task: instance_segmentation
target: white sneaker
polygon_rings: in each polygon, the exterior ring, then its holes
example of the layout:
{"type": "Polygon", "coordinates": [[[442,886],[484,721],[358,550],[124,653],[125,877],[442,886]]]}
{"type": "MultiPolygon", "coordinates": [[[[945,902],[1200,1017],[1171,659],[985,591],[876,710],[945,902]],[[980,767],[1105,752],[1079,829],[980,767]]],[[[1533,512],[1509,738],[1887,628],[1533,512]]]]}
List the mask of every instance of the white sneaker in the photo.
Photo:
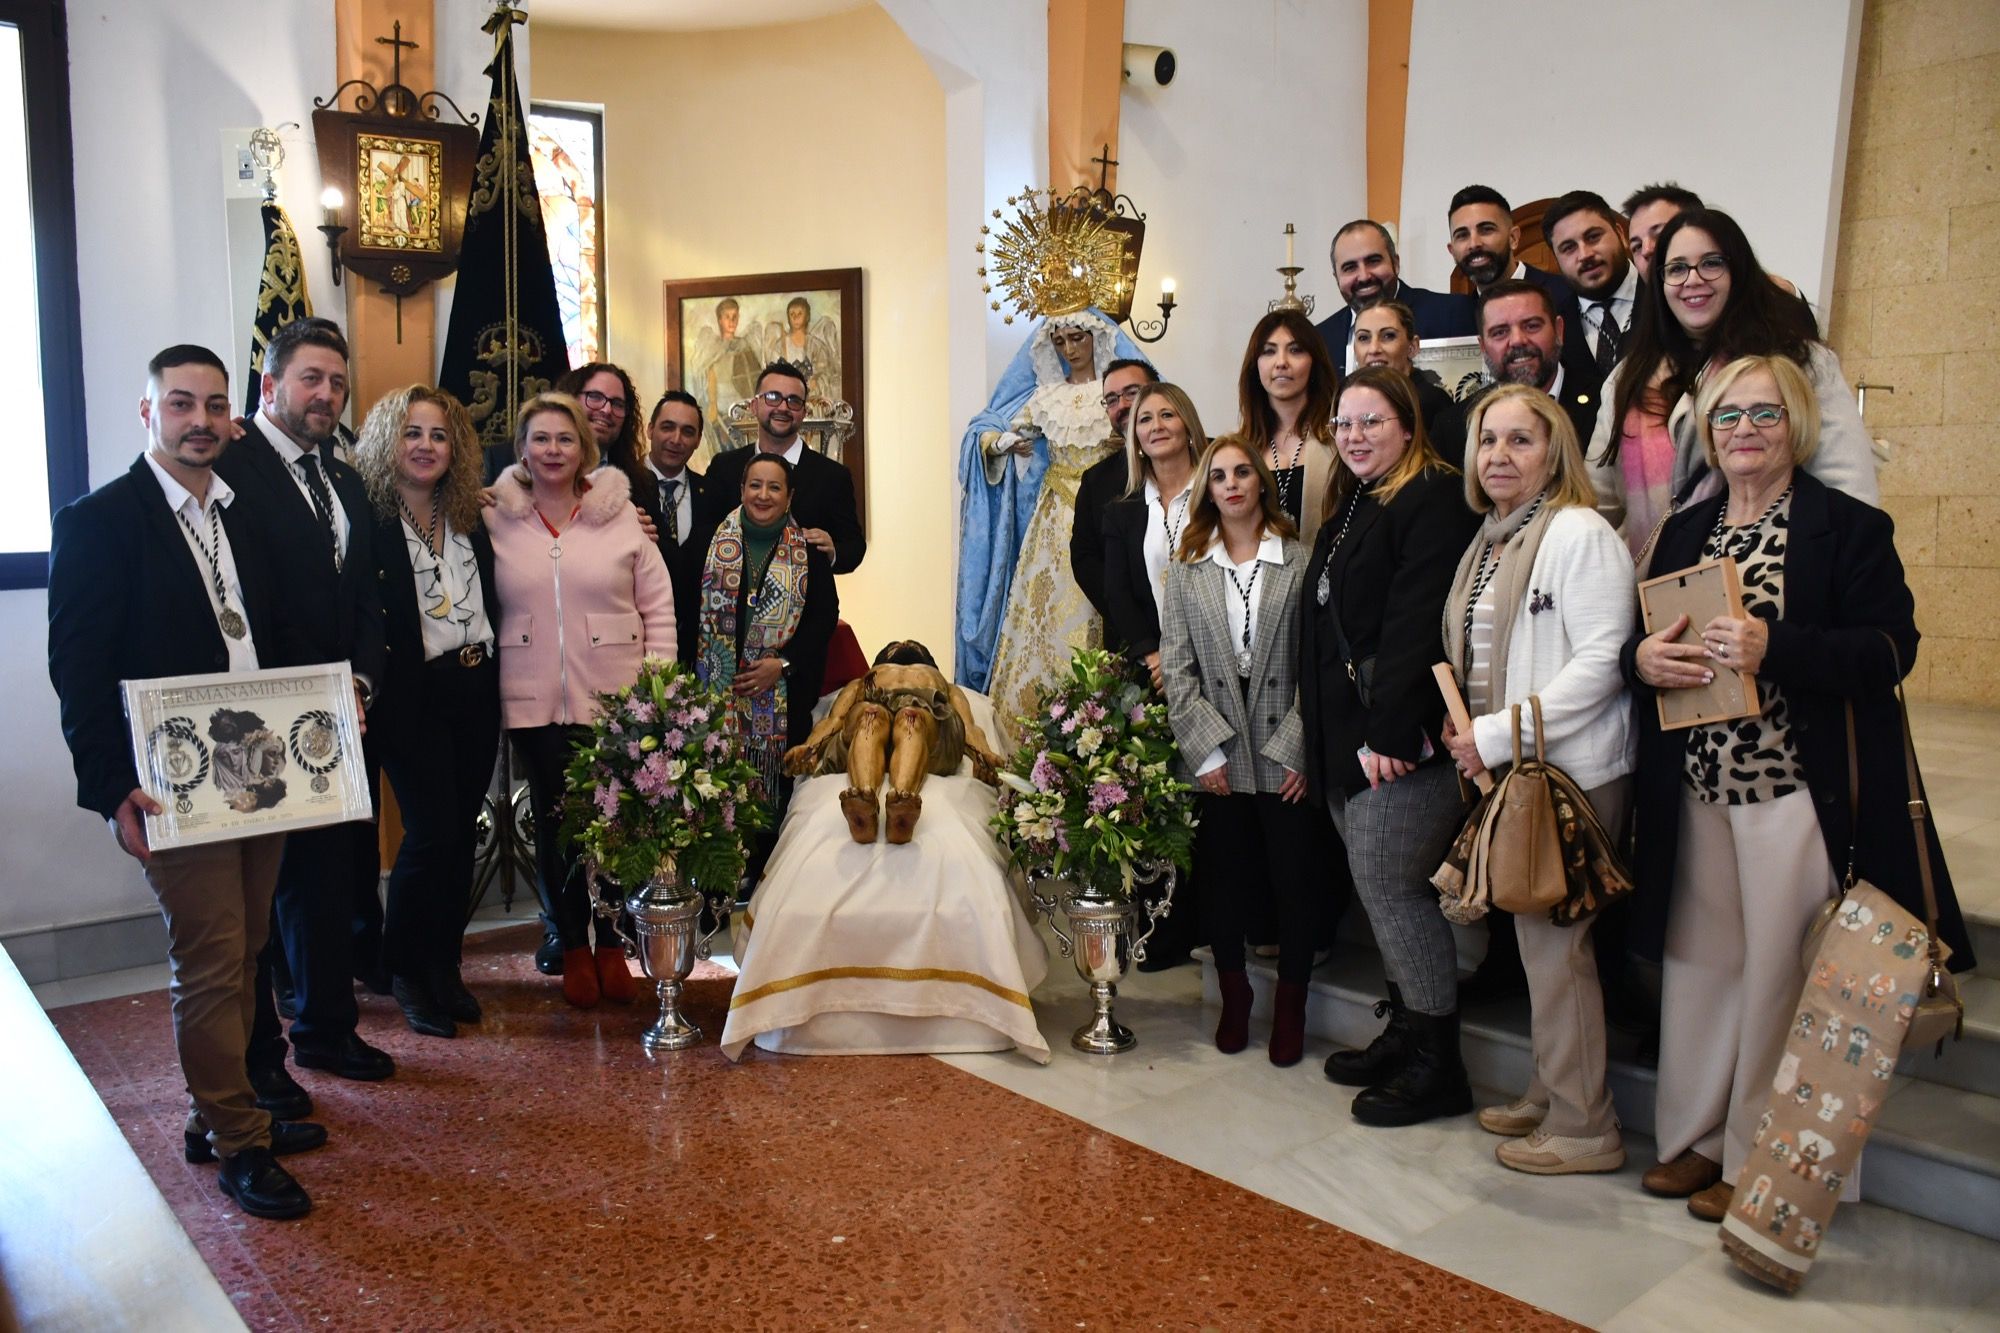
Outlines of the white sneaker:
{"type": "Polygon", "coordinates": [[[1508,1105],[1483,1108],[1478,1114],[1478,1124],[1487,1132],[1509,1138],[1525,1136],[1538,1129],[1547,1114],[1548,1107],[1520,1099],[1508,1105]]]}
{"type": "Polygon", "coordinates": [[[1525,1173],[1547,1175],[1612,1172],[1621,1169],[1626,1159],[1619,1132],[1615,1130],[1594,1137],[1562,1137],[1545,1134],[1538,1129],[1527,1137],[1508,1141],[1497,1146],[1495,1156],[1502,1165],[1525,1173]]]}

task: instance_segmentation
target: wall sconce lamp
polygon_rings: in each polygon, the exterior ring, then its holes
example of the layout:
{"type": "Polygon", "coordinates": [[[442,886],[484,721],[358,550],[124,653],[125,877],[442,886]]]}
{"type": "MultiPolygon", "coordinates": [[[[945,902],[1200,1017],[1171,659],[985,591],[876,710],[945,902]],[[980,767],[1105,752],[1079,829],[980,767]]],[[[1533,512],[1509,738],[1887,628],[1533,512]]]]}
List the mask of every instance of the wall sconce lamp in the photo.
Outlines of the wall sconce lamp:
{"type": "Polygon", "coordinates": [[[1176,281],[1171,277],[1162,278],[1158,307],[1162,316],[1157,320],[1127,319],[1134,340],[1144,344],[1153,344],[1162,339],[1170,322],[1175,305],[1176,281]]]}
{"type": "Polygon", "coordinates": [[[320,201],[325,220],[317,227],[325,236],[330,252],[332,280],[335,286],[341,286],[343,269],[340,251],[341,238],[348,229],[341,221],[341,211],[344,205],[344,195],[338,187],[328,186],[323,190],[320,201]]]}

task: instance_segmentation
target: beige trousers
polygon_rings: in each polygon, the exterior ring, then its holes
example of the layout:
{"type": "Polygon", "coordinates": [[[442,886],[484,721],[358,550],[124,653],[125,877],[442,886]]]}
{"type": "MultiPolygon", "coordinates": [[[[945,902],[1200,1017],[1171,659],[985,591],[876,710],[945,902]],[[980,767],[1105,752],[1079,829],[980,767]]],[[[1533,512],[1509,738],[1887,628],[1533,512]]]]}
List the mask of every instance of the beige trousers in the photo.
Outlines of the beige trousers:
{"type": "MultiPolygon", "coordinates": [[[[1548,1134],[1561,1137],[1597,1137],[1616,1130],[1615,1112],[1606,1081],[1606,1042],[1601,985],[1590,937],[1593,918],[1568,926],[1556,926],[1544,915],[1516,915],[1513,922],[1529,990],[1534,1073],[1523,1100],[1549,1108],[1541,1128],[1548,1134]]],[[[1614,842],[1621,838],[1631,798],[1632,780],[1628,775],[1583,793],[1614,842]]]]}
{"type": "Polygon", "coordinates": [[[145,873],[159,902],[169,935],[170,997],[177,1052],[190,1097],[188,1132],[206,1133],[218,1156],[270,1144],[270,1116],[257,1106],[245,1061],[253,1018],[257,958],[269,934],[272,899],[285,840],[282,834],[154,852],[145,873]]]}
{"type": "Polygon", "coordinates": [[[1683,790],[1678,851],[1665,945],[1656,1134],[1660,1161],[1669,1163],[1689,1149],[1722,1164],[1724,1180],[1733,1182],[1746,1156],[1805,981],[1801,950],[1805,930],[1837,887],[1809,791],[1740,807],[1707,803],[1683,790]]]}

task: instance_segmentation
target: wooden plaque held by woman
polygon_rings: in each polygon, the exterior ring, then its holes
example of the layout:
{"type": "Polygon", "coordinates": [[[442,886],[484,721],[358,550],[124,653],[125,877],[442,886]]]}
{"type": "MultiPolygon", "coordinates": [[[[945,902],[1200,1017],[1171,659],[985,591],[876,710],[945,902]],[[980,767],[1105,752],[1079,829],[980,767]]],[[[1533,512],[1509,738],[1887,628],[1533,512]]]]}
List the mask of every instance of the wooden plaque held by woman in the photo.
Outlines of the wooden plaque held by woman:
{"type": "MultiPolygon", "coordinates": [[[[1733,557],[1724,556],[1641,582],[1638,589],[1646,634],[1660,633],[1685,616],[1687,624],[1673,642],[1699,646],[1704,642],[1700,628],[1718,617],[1742,618],[1745,614],[1738,568],[1733,557]]],[[[1711,666],[1712,680],[1704,686],[1660,692],[1656,697],[1661,729],[1668,731],[1758,715],[1760,704],[1754,673],[1732,669],[1724,658],[1716,657],[1711,666]]]]}

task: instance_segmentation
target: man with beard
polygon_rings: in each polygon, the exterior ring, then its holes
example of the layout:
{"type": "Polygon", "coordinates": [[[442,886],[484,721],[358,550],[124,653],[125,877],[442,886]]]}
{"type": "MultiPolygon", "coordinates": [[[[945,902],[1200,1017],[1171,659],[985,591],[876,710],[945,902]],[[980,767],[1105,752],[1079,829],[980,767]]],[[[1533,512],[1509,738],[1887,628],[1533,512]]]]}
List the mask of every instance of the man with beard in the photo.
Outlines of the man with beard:
{"type": "Polygon", "coordinates": [[[757,377],[751,401],[759,426],[757,443],[716,454],[706,474],[708,519],[717,524],[740,503],[741,478],[753,451],[784,456],[792,468],[793,498],[791,512],[802,528],[806,541],[829,557],[835,575],[852,572],[863,560],[866,548],[855,501],[852,475],[845,466],[806,446],[798,433],[805,417],[807,379],[799,369],[781,360],[765,365],[757,377]]]}
{"type": "Polygon", "coordinates": [[[1084,470],[1079,483],[1070,544],[1071,566],[1076,582],[1101,617],[1105,614],[1103,513],[1106,507],[1125,493],[1130,476],[1125,444],[1128,422],[1139,392],[1145,385],[1158,382],[1157,370],[1145,360],[1123,358],[1111,361],[1103,377],[1103,400],[1115,452],[1084,470]]]}
{"type": "MultiPolygon", "coordinates": [[[[1479,338],[1486,369],[1493,381],[1527,384],[1542,390],[1558,401],[1570,417],[1581,443],[1589,440],[1595,424],[1601,382],[1588,361],[1580,367],[1561,358],[1565,324],[1545,289],[1527,281],[1504,279],[1486,288],[1478,299],[1479,338]]],[[[1483,392],[1464,403],[1464,420],[1471,421],[1483,392]]]]}
{"type": "MultiPolygon", "coordinates": [[[[121,849],[140,863],[167,926],[173,1035],[190,1104],[183,1135],[186,1161],[221,1161],[219,1187],[252,1216],[289,1219],[310,1211],[310,1198],[274,1157],[318,1147],[327,1135],[316,1123],[278,1123],[259,1105],[242,1058],[252,1022],[252,972],[267,933],[285,835],[267,834],[180,848],[150,848],[143,816],[162,812],[160,787],[148,793],[136,766],[119,689],[120,680],[245,671],[278,664],[280,595],[236,491],[213,472],[231,429],[227,373],[219,357],[204,347],[178,344],[153,357],[139,410],[149,448],[123,475],[60,511],[54,518],[48,583],[49,667],[78,781],[78,804],[104,817],[121,849]]],[[[209,767],[203,741],[187,724],[156,733],[165,780],[179,793],[199,787],[209,767]]]]}
{"type": "Polygon", "coordinates": [[[1447,248],[1455,266],[1479,294],[1501,280],[1529,281],[1547,292],[1566,329],[1562,352],[1565,360],[1581,366],[1592,362],[1574,289],[1563,276],[1525,264],[1514,256],[1521,238],[1508,201],[1491,187],[1475,184],[1463,188],[1453,197],[1448,212],[1447,248]]]}
{"type": "Polygon", "coordinates": [[[1401,282],[1400,263],[1393,239],[1384,225],[1369,219],[1357,219],[1342,226],[1333,237],[1331,256],[1336,283],[1345,304],[1316,326],[1337,366],[1345,373],[1356,313],[1384,300],[1398,300],[1410,308],[1416,320],[1416,335],[1423,340],[1470,336],[1475,332],[1473,303],[1462,295],[1430,291],[1401,282]]]}
{"type": "Polygon", "coordinates": [[[1637,290],[1637,274],[1628,245],[1624,220],[1601,196],[1586,190],[1574,190],[1559,197],[1543,214],[1542,227],[1564,277],[1574,286],[1583,309],[1592,361],[1600,376],[1607,379],[1631,326],[1637,290]]]}
{"type": "MultiPolygon", "coordinates": [[[[350,662],[364,713],[385,663],[383,612],[375,582],[371,511],[359,473],[333,457],[332,438],[348,397],[348,345],[331,320],[307,318],[282,328],[267,347],[260,408],[215,468],[237,493],[280,591],[278,629],[285,637],[287,661],[301,663],[350,662]]],[[[360,1039],[352,982],[362,971],[379,971],[379,958],[355,958],[356,903],[378,906],[379,859],[372,825],[343,824],[292,833],[288,840],[276,887],[277,934],[259,964],[256,1018],[247,1059],[260,1103],[282,1118],[309,1113],[310,1098],[284,1070],[286,1048],[272,991],[279,947],[293,979],[297,1006],[290,1033],[294,1064],[358,1080],[380,1080],[394,1073],[393,1059],[360,1039]]]]}

